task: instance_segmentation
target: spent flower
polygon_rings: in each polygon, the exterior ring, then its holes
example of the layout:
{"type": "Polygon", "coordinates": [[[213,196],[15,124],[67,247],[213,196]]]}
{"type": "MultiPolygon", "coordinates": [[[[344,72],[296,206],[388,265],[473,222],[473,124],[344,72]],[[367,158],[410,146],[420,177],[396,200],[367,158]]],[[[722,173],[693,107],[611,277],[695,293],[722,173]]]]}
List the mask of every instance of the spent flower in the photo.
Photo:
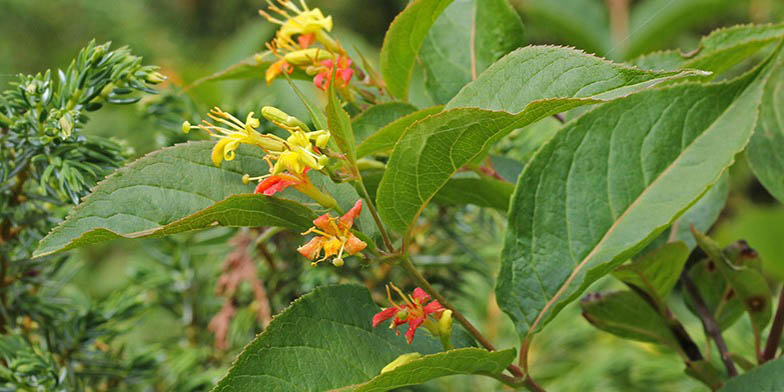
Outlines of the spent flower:
{"type": "Polygon", "coordinates": [[[301,234],[306,235],[312,233],[318,234],[308,242],[297,249],[300,254],[312,261],[314,266],[320,262],[334,256],[333,265],[342,266],[344,254],[353,255],[363,250],[368,245],[354,235],[351,230],[354,220],[360,215],[362,207],[362,201],[360,198],[349,211],[339,218],[333,217],[328,213],[323,214],[313,221],[314,227],[301,234]],[[323,257],[319,257],[323,250],[323,257]]]}
{"type": "Polygon", "coordinates": [[[408,324],[408,329],[405,336],[409,344],[412,343],[416,330],[423,325],[435,336],[440,337],[448,343],[451,332],[451,311],[447,310],[436,300],[430,301],[430,295],[420,288],[416,288],[411,295],[405,295],[398,287],[390,283],[387,287],[387,297],[392,306],[384,309],[376,314],[372,321],[373,328],[387,320],[392,319],[390,326],[399,335],[397,327],[403,324],[408,324]],[[405,303],[399,306],[392,298],[390,288],[396,291],[405,303]]]}

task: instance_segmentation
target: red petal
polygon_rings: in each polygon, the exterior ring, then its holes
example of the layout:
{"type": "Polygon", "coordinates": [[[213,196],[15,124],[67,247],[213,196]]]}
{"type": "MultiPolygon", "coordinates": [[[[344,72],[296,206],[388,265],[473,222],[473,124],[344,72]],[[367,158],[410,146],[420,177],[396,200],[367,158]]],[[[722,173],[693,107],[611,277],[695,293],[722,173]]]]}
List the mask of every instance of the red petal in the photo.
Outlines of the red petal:
{"type": "Polygon", "coordinates": [[[430,300],[430,295],[426,293],[423,289],[417,287],[413,292],[412,296],[419,304],[423,304],[430,300]]]}
{"type": "Polygon", "coordinates": [[[317,88],[324,90],[326,90],[329,84],[329,80],[330,76],[327,73],[323,72],[318,74],[314,77],[313,81],[317,88]]]}
{"type": "Polygon", "coordinates": [[[428,314],[437,312],[445,310],[443,306],[436,300],[435,300],[426,305],[423,309],[425,314],[428,314]]]}
{"type": "Polygon", "coordinates": [[[362,207],[362,199],[359,199],[351,209],[340,218],[340,221],[345,227],[350,228],[352,227],[354,219],[360,215],[362,207]]]}
{"type": "Polygon", "coordinates": [[[342,69],[337,72],[338,76],[346,83],[344,84],[348,84],[353,75],[354,71],[352,69],[348,68],[346,69],[342,69]]]}
{"type": "Polygon", "coordinates": [[[385,321],[394,316],[398,313],[398,309],[395,307],[389,307],[391,308],[386,308],[374,315],[372,321],[372,325],[374,328],[380,323],[385,321]]]}
{"type": "Polygon", "coordinates": [[[292,185],[296,184],[295,182],[283,178],[279,176],[272,176],[259,183],[255,190],[255,194],[263,194],[269,196],[273,195],[278,192],[283,190],[292,185]]]}
{"type": "Polygon", "coordinates": [[[416,329],[424,322],[424,318],[417,318],[415,319],[411,319],[409,322],[409,327],[408,331],[404,334],[409,344],[411,344],[413,340],[416,329]]]}

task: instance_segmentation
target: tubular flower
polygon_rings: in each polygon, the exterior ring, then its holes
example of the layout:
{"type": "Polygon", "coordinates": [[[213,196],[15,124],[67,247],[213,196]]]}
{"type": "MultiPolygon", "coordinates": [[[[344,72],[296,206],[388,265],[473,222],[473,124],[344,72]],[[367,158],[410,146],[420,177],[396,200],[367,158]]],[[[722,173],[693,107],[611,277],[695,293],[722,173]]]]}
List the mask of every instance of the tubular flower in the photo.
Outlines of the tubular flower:
{"type": "MultiPolygon", "coordinates": [[[[338,79],[338,87],[346,87],[350,81],[354,73],[353,69],[351,69],[352,61],[346,56],[340,56],[337,61],[337,69],[335,72],[338,79]]],[[[330,59],[321,62],[322,66],[326,68],[326,69],[315,76],[313,80],[314,84],[319,88],[326,91],[331,80],[333,68],[335,62],[330,59]]]]}
{"type": "Polygon", "coordinates": [[[256,130],[260,125],[260,121],[253,117],[253,112],[249,113],[244,122],[215,106],[208,115],[214,121],[227,127],[218,126],[206,120],[195,126],[186,121],[181,129],[186,133],[193,129],[200,129],[219,139],[212,151],[212,160],[215,166],[219,166],[223,160],[232,160],[236,157],[235,150],[242,144],[256,145],[268,152],[285,150],[285,140],[273,135],[260,133],[256,130]]]}
{"type": "Polygon", "coordinates": [[[305,168],[302,175],[293,175],[286,173],[270,176],[266,178],[258,184],[255,190],[255,194],[261,194],[271,196],[278,192],[282,191],[291,186],[298,187],[309,183],[309,180],[306,174],[309,168],[305,168]]]}
{"type": "Polygon", "coordinates": [[[327,213],[320,216],[313,221],[314,227],[303,233],[303,235],[314,233],[318,235],[297,249],[299,253],[310,260],[314,261],[312,265],[316,265],[320,262],[334,256],[333,264],[337,266],[343,266],[343,254],[353,255],[359,252],[365,248],[367,244],[355,236],[351,231],[354,219],[360,215],[362,206],[362,201],[360,198],[349,211],[339,218],[332,217],[327,213]],[[318,258],[323,250],[323,257],[318,258]]]}
{"type": "Polygon", "coordinates": [[[292,41],[292,37],[296,35],[318,34],[323,31],[328,32],[332,30],[333,25],[331,16],[325,17],[320,9],[316,8],[310,10],[304,0],[300,0],[301,9],[290,0],[278,0],[280,7],[275,6],[271,0],[266,0],[269,5],[269,10],[279,14],[282,19],[275,18],[265,11],[261,10],[258,12],[269,21],[273,23],[281,25],[281,27],[276,34],[276,40],[288,42],[292,41]]]}
{"type": "MultiPolygon", "coordinates": [[[[425,291],[420,288],[416,288],[410,296],[405,295],[402,291],[393,284],[390,283],[387,287],[387,291],[388,299],[392,306],[384,309],[374,316],[372,322],[373,327],[377,326],[381,323],[387,320],[392,319],[390,326],[399,335],[397,327],[408,322],[408,329],[405,336],[409,344],[412,343],[416,330],[424,324],[432,333],[437,334],[441,329],[434,320],[440,320],[446,311],[444,307],[436,300],[430,301],[431,297],[425,291]],[[390,287],[395,290],[398,294],[406,303],[402,305],[399,305],[393,301],[391,296],[390,287]],[[434,318],[431,320],[427,317],[434,318]]],[[[451,333],[451,318],[449,318],[449,328],[451,333]]]]}

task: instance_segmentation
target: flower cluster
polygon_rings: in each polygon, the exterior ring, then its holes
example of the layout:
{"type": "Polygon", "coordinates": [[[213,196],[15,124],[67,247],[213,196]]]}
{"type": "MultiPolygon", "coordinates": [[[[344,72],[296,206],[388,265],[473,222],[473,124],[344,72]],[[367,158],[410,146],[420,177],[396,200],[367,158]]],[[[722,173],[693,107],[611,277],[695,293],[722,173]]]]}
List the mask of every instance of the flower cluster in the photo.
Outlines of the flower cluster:
{"type": "Polygon", "coordinates": [[[440,337],[446,347],[451,336],[451,311],[446,309],[436,300],[430,301],[430,295],[420,288],[416,288],[410,296],[406,295],[398,288],[393,283],[387,286],[387,298],[393,306],[384,309],[373,317],[372,324],[374,328],[386,320],[393,319],[389,327],[395,329],[398,335],[397,327],[408,322],[408,329],[405,336],[410,345],[418,328],[423,325],[435,336],[440,337]],[[395,290],[406,303],[399,305],[392,300],[390,287],[395,290]]]}
{"type": "Polygon", "coordinates": [[[311,9],[301,0],[299,7],[290,0],[277,0],[279,7],[268,0],[269,10],[279,16],[275,17],[263,10],[259,11],[267,20],[281,26],[272,41],[267,44],[268,49],[279,59],[266,70],[265,78],[268,83],[284,73],[290,74],[297,68],[314,77],[313,81],[316,86],[323,90],[327,90],[333,71],[337,74],[340,81],[336,87],[341,88],[346,88],[354,73],[352,62],[348,57],[344,48],[334,39],[329,34],[333,26],[331,15],[326,17],[319,8],[311,9]]]}
{"type": "Polygon", "coordinates": [[[339,218],[332,217],[327,213],[320,216],[313,221],[314,226],[307,231],[303,235],[314,233],[318,235],[297,249],[300,254],[313,261],[313,265],[334,256],[332,263],[339,267],[343,265],[343,254],[352,255],[363,250],[368,245],[354,235],[351,230],[354,220],[360,215],[362,207],[362,201],[360,198],[349,211],[339,218]],[[319,257],[323,250],[323,257],[319,257]]]}
{"type": "Polygon", "coordinates": [[[255,192],[266,195],[272,195],[291,186],[328,208],[336,206],[333,198],[318,191],[310,181],[306,172],[311,169],[320,170],[328,163],[328,157],[320,150],[326,147],[330,137],[329,131],[324,130],[312,131],[300,120],[272,107],[262,107],[262,116],[277,126],[288,131],[291,135],[285,139],[272,134],[262,134],[257,130],[262,123],[250,113],[244,122],[215,106],[208,115],[215,123],[205,120],[200,124],[195,126],[186,121],[183,125],[183,131],[187,133],[193,129],[200,129],[219,139],[212,151],[212,161],[218,167],[223,160],[232,161],[240,144],[246,144],[258,146],[264,151],[266,160],[270,168],[269,174],[257,177],[243,176],[243,182],[247,183],[252,180],[260,181],[255,192]]]}

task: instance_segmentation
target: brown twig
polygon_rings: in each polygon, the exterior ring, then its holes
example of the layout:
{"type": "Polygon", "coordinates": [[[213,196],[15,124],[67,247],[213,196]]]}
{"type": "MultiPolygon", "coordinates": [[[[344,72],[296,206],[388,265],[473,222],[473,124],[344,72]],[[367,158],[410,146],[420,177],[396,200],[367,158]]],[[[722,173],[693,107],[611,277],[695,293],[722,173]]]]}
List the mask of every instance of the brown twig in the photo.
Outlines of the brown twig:
{"type": "Polygon", "coordinates": [[[685,270],[681,275],[681,280],[686,290],[691,297],[695,308],[702,323],[705,331],[714,341],[719,351],[722,361],[727,369],[727,372],[730,377],[738,376],[738,373],[717,323],[704,301],[694,283],[685,270]]]}
{"type": "Polygon", "coordinates": [[[765,362],[774,358],[779,347],[784,329],[784,287],[782,287],[779,297],[778,305],[770,331],[762,357],[762,362],[765,362]]]}

